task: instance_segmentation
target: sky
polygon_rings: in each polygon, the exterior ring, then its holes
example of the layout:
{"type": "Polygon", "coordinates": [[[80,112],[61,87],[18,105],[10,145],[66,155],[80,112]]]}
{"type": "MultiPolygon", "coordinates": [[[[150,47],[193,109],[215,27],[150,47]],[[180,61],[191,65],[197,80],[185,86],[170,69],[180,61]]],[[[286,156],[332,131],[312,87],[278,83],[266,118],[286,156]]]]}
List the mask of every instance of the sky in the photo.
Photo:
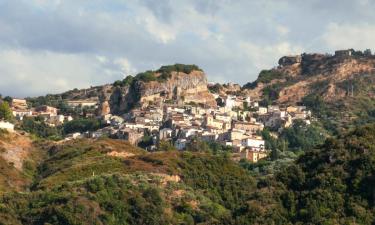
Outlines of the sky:
{"type": "Polygon", "coordinates": [[[196,64],[205,71],[210,82],[230,82],[242,84],[255,80],[262,69],[269,69],[276,66],[279,58],[285,55],[294,55],[304,53],[331,53],[335,50],[353,48],[359,50],[370,49],[375,51],[375,0],[308,0],[304,1],[290,0],[0,0],[0,92],[3,96],[8,95],[20,97],[44,95],[48,93],[59,93],[75,88],[83,88],[112,82],[121,79],[129,74],[133,75],[146,70],[155,70],[161,66],[177,63],[196,64]]]}

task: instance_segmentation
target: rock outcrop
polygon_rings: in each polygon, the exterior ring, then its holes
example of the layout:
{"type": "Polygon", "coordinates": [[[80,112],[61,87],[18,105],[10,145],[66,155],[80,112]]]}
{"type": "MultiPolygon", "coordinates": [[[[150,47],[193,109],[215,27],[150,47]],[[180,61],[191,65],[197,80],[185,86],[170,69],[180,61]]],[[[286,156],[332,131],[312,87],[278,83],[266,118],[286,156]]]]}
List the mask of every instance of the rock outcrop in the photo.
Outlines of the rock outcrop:
{"type": "MultiPolygon", "coordinates": [[[[321,54],[304,54],[296,56],[288,56],[280,58],[278,67],[267,71],[271,76],[264,82],[265,79],[259,79],[253,83],[247,84],[244,91],[255,99],[264,99],[266,89],[269,94],[271,89],[274,97],[277,92],[276,99],[271,99],[280,104],[295,104],[299,102],[306,96],[312,94],[322,96],[326,102],[334,102],[343,98],[349,95],[353,95],[362,91],[357,84],[357,90],[352,87],[354,83],[366,76],[375,74],[375,56],[370,54],[352,50],[347,50],[343,51],[337,51],[335,55],[321,54]]],[[[372,97],[374,93],[365,93],[372,97]]]]}
{"type": "MultiPolygon", "coordinates": [[[[120,114],[127,111],[136,106],[141,107],[145,107],[151,104],[154,105],[160,105],[166,102],[171,102],[178,104],[184,104],[193,102],[199,104],[210,106],[216,106],[216,101],[213,96],[209,91],[207,87],[207,80],[204,72],[196,70],[189,73],[172,71],[169,78],[161,81],[160,80],[146,81],[137,80],[130,85],[122,87],[115,87],[110,98],[110,102],[111,112],[115,114],[120,114]]],[[[161,73],[155,72],[155,77],[161,76],[161,73]]]]}

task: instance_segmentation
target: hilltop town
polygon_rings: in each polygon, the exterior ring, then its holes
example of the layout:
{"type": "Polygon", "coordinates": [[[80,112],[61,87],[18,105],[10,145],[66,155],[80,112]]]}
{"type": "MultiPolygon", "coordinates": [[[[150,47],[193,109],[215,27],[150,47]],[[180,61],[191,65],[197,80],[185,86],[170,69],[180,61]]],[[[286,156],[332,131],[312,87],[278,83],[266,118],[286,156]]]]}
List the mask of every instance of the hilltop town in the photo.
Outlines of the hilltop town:
{"type": "Polygon", "coordinates": [[[374,56],[368,51],[342,50],[333,55],[319,54],[306,54],[282,57],[277,67],[261,72],[257,80],[242,87],[236,83],[222,84],[209,83],[204,72],[198,66],[178,64],[162,67],[155,71],[147,71],[109,84],[83,89],[74,89],[64,93],[23,99],[1,96],[0,101],[0,193],[4,193],[1,202],[0,221],[10,221],[9,224],[38,224],[42,221],[54,224],[58,221],[70,221],[66,224],[97,224],[117,224],[121,221],[132,221],[128,224],[150,224],[143,217],[158,224],[189,224],[202,223],[229,224],[271,224],[275,223],[286,224],[293,222],[319,224],[326,219],[333,224],[345,224],[349,221],[366,221],[362,224],[372,224],[374,217],[373,197],[375,152],[374,148],[375,122],[374,83],[374,56]],[[337,205],[331,206],[333,197],[337,205]],[[317,202],[311,205],[303,203],[317,202]]]}
{"type": "MultiPolygon", "coordinates": [[[[132,145],[141,147],[149,151],[157,151],[163,148],[172,148],[182,150],[191,149],[200,142],[215,143],[230,149],[232,158],[236,160],[245,159],[255,162],[268,156],[271,152],[261,134],[266,129],[276,140],[283,130],[292,126],[296,120],[306,125],[319,120],[313,117],[313,110],[326,127],[330,126],[336,113],[340,115],[341,111],[331,110],[329,117],[317,110],[335,106],[342,100],[352,99],[351,107],[355,105],[359,95],[367,97],[372,94],[372,89],[360,95],[360,82],[366,74],[372,74],[375,67],[375,59],[370,50],[356,51],[351,49],[336,51],[334,55],[324,54],[306,54],[282,57],[277,68],[261,72],[257,80],[242,87],[237,84],[208,84],[206,75],[198,66],[179,64],[164,66],[155,71],[148,71],[127,77],[114,83],[80,90],[76,89],[57,95],[49,95],[36,98],[18,99],[7,97],[2,101],[8,101],[14,117],[18,128],[31,132],[36,127],[29,119],[26,127],[24,119],[37,118],[38,122],[56,130],[44,137],[52,136],[57,140],[68,140],[80,138],[94,138],[107,137],[129,141],[132,145]],[[324,101],[332,104],[323,107],[324,101]]],[[[347,106],[347,110],[342,110],[345,116],[336,116],[341,125],[357,117],[347,106]]],[[[15,125],[2,121],[0,127],[13,130],[15,125]]]]}
{"type": "MultiPolygon", "coordinates": [[[[100,90],[97,97],[86,98],[89,91],[77,91],[79,98],[63,100],[64,109],[60,107],[42,104],[35,107],[31,107],[35,99],[10,99],[10,106],[15,119],[21,123],[27,118],[41,118],[48,127],[59,127],[70,124],[82,118],[97,120],[100,124],[96,129],[82,130],[73,129],[64,133],[62,139],[67,140],[82,138],[92,138],[109,137],[128,141],[133,145],[142,147],[150,151],[155,151],[166,146],[180,150],[185,150],[191,147],[196,141],[213,142],[231,148],[232,158],[238,160],[244,158],[256,163],[259,159],[266,157],[269,153],[261,134],[264,128],[271,130],[276,137],[282,129],[290,127],[295,120],[300,120],[307,124],[311,123],[312,117],[311,112],[304,106],[291,105],[286,107],[281,107],[277,105],[261,106],[258,101],[255,101],[241,93],[213,93],[209,91],[210,84],[208,84],[204,73],[194,66],[186,66],[181,69],[177,65],[161,68],[159,72],[168,68],[170,78],[162,81],[141,80],[122,86],[122,82],[127,81],[116,82],[112,85],[107,85],[95,90],[100,90]],[[125,107],[120,106],[123,99],[118,100],[119,97],[132,91],[134,86],[143,87],[144,93],[141,93],[137,103],[131,100],[134,107],[130,108],[128,103],[125,107]],[[149,90],[151,85],[155,90],[149,90]]],[[[3,128],[13,129],[13,127],[3,124],[3,128]]],[[[227,86],[236,86],[231,83],[227,86]]],[[[155,75],[160,76],[164,72],[155,75]]],[[[140,88],[135,89],[141,92],[140,88]]]]}

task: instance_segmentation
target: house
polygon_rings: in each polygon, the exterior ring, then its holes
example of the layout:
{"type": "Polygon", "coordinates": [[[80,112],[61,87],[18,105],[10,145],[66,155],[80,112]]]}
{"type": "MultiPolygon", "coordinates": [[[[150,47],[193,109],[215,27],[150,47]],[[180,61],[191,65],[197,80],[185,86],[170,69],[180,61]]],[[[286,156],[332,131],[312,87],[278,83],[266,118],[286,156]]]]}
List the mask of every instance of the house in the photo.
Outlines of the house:
{"type": "Polygon", "coordinates": [[[57,125],[63,124],[65,120],[65,117],[62,115],[57,115],[55,116],[51,116],[47,121],[52,124],[57,125]]]}
{"type": "Polygon", "coordinates": [[[49,106],[43,105],[45,106],[40,106],[35,108],[35,111],[40,115],[52,117],[53,116],[57,116],[57,110],[58,112],[57,108],[56,108],[49,106]]]}
{"type": "Polygon", "coordinates": [[[262,131],[264,127],[264,125],[260,123],[237,121],[233,121],[232,126],[233,129],[248,131],[250,131],[252,133],[256,133],[258,131],[262,131]]]}
{"type": "Polygon", "coordinates": [[[124,119],[121,117],[117,116],[113,116],[110,118],[110,122],[112,126],[118,126],[124,122],[124,119]]]}
{"type": "Polygon", "coordinates": [[[258,110],[258,114],[261,115],[267,114],[268,110],[266,107],[259,107],[258,110]]]}
{"type": "Polygon", "coordinates": [[[162,140],[172,138],[172,136],[173,130],[169,128],[164,128],[160,130],[159,131],[159,140],[162,140]]]}
{"type": "Polygon", "coordinates": [[[204,131],[201,135],[201,139],[204,141],[209,142],[214,142],[218,140],[219,136],[219,135],[214,133],[205,131],[205,133],[204,131]]]}
{"type": "Polygon", "coordinates": [[[146,123],[144,127],[151,132],[158,132],[160,128],[159,124],[155,123],[146,123]]]}
{"type": "Polygon", "coordinates": [[[235,140],[241,140],[243,139],[245,134],[244,130],[240,130],[232,129],[232,130],[227,132],[226,135],[225,139],[232,141],[235,140]]]}
{"type": "Polygon", "coordinates": [[[119,130],[118,129],[117,137],[120,139],[126,140],[133,145],[137,145],[140,142],[144,135],[143,132],[137,131],[126,127],[119,130]]]}
{"type": "Polygon", "coordinates": [[[236,97],[234,96],[229,95],[224,98],[224,102],[225,108],[229,109],[230,110],[234,109],[232,108],[236,106],[236,97]]]}
{"type": "Polygon", "coordinates": [[[246,147],[252,150],[263,151],[265,147],[265,141],[260,137],[254,137],[250,138],[247,138],[242,140],[242,146],[246,147]]]}
{"type": "Polygon", "coordinates": [[[246,159],[254,163],[258,162],[260,159],[268,157],[267,156],[267,152],[263,151],[258,151],[249,149],[245,149],[245,150],[241,152],[241,158],[246,159]]]}
{"type": "Polygon", "coordinates": [[[73,133],[66,135],[65,140],[68,140],[80,138],[82,137],[81,133],[77,132],[75,133],[73,133]]]}
{"type": "Polygon", "coordinates": [[[10,104],[11,108],[15,110],[26,110],[28,108],[27,101],[24,99],[12,99],[11,103],[10,104]]]}
{"type": "Polygon", "coordinates": [[[98,106],[98,102],[97,101],[81,100],[74,100],[76,101],[70,100],[72,101],[67,101],[67,105],[74,108],[80,107],[78,108],[90,107],[94,107],[98,106]]]}
{"type": "Polygon", "coordinates": [[[14,130],[14,124],[4,121],[0,121],[0,129],[4,129],[10,132],[13,132],[14,130]]]}
{"type": "Polygon", "coordinates": [[[340,57],[348,57],[353,55],[354,51],[353,49],[349,49],[347,50],[339,50],[335,51],[335,56],[340,57]]]}
{"type": "Polygon", "coordinates": [[[186,148],[187,140],[182,138],[181,139],[177,139],[174,145],[175,145],[176,149],[181,150],[185,149],[186,148]]]}
{"type": "Polygon", "coordinates": [[[232,117],[230,115],[224,114],[216,114],[215,117],[215,119],[230,123],[231,123],[232,117]]]}
{"type": "Polygon", "coordinates": [[[218,129],[223,129],[224,123],[225,122],[215,119],[214,118],[212,115],[206,115],[204,123],[206,127],[210,127],[218,129]]]}
{"type": "Polygon", "coordinates": [[[12,113],[14,117],[18,120],[23,120],[24,117],[28,117],[33,115],[33,112],[30,110],[24,109],[26,110],[17,109],[13,109],[12,107],[12,113]]]}

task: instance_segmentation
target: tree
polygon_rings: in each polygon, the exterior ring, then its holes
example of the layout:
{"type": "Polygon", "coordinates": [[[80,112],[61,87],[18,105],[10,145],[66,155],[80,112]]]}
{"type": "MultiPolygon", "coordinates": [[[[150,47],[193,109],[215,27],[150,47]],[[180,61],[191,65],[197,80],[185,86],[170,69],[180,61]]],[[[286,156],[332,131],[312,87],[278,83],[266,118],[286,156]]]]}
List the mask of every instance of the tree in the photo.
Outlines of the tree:
{"type": "Polygon", "coordinates": [[[158,147],[158,150],[161,151],[171,151],[176,150],[174,146],[172,145],[170,141],[160,140],[158,147]]]}
{"type": "Polygon", "coordinates": [[[9,96],[7,96],[2,99],[10,104],[12,102],[13,98],[9,96]]]}
{"type": "Polygon", "coordinates": [[[8,121],[12,120],[13,118],[12,110],[11,110],[8,102],[4,101],[0,104],[0,119],[8,121]]]}

